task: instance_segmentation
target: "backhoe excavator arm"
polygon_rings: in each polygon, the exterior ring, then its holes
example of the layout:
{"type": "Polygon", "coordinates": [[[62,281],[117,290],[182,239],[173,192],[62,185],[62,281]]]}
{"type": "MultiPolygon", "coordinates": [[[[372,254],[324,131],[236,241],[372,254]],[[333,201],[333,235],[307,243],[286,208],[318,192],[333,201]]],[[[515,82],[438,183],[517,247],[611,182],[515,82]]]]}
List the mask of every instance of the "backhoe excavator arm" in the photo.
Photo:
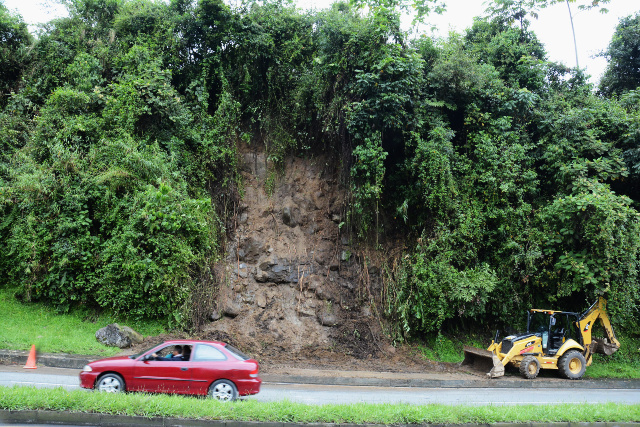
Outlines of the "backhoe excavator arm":
{"type": "Polygon", "coordinates": [[[578,326],[582,335],[584,348],[590,348],[590,353],[600,353],[610,355],[619,349],[620,343],[616,338],[608,316],[606,310],[606,300],[600,296],[598,301],[591,306],[581,317],[578,321],[578,326]],[[608,339],[596,339],[592,338],[592,330],[594,323],[599,319],[608,339]]]}

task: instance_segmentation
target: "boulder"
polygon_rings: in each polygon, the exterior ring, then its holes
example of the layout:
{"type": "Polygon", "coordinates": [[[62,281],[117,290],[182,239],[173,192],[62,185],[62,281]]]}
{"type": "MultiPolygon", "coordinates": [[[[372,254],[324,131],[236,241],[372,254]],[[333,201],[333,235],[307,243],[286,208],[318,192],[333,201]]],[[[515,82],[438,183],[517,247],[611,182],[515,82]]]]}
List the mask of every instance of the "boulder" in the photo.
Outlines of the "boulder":
{"type": "Polygon", "coordinates": [[[282,220],[285,225],[287,225],[291,227],[295,227],[296,223],[293,217],[293,215],[290,207],[284,207],[282,213],[282,220]]]}
{"type": "Polygon", "coordinates": [[[240,261],[255,263],[260,257],[264,250],[264,242],[255,239],[251,237],[241,240],[238,250],[238,257],[240,261]]]}
{"type": "Polygon", "coordinates": [[[256,305],[261,308],[265,308],[267,304],[266,296],[265,295],[261,293],[256,296],[255,301],[256,305]]]}
{"type": "Polygon", "coordinates": [[[127,326],[121,326],[120,328],[123,333],[124,333],[131,339],[132,343],[141,344],[144,340],[144,336],[139,333],[131,328],[127,326]]]}
{"type": "Polygon", "coordinates": [[[131,346],[132,340],[129,336],[119,325],[114,323],[115,324],[110,324],[98,330],[95,335],[97,340],[104,345],[112,347],[127,348],[131,346]]]}
{"type": "Polygon", "coordinates": [[[237,268],[234,269],[234,272],[238,277],[243,278],[248,278],[247,265],[243,263],[240,263],[237,268]]]}
{"type": "Polygon", "coordinates": [[[290,260],[277,258],[273,256],[260,262],[254,276],[255,281],[263,283],[268,282],[280,284],[291,283],[298,283],[302,276],[308,276],[311,272],[309,266],[298,264],[292,264],[290,260]]]}
{"type": "Polygon", "coordinates": [[[337,316],[333,313],[322,311],[322,312],[318,314],[318,320],[321,325],[331,327],[337,326],[339,325],[339,321],[337,316]]]}
{"type": "Polygon", "coordinates": [[[312,235],[319,231],[320,228],[319,228],[318,224],[314,223],[312,223],[307,227],[306,232],[307,235],[312,235]]]}
{"type": "Polygon", "coordinates": [[[248,215],[246,212],[242,212],[238,217],[238,224],[246,224],[248,221],[248,215]]]}
{"type": "Polygon", "coordinates": [[[306,281],[306,285],[308,289],[312,291],[316,291],[322,284],[322,279],[320,276],[313,274],[308,277],[306,281]]]}
{"type": "Polygon", "coordinates": [[[331,304],[325,304],[318,312],[317,317],[320,324],[324,326],[334,327],[342,324],[342,321],[338,312],[337,307],[331,304]]]}
{"type": "Polygon", "coordinates": [[[296,227],[298,225],[302,222],[303,223],[307,221],[302,221],[300,209],[296,207],[284,206],[282,213],[282,220],[284,224],[292,228],[296,227]]]}
{"type": "Polygon", "coordinates": [[[229,300],[224,304],[224,308],[223,311],[224,315],[228,317],[233,318],[237,317],[241,312],[242,310],[242,306],[234,301],[229,301],[229,300]]]}
{"type": "Polygon", "coordinates": [[[222,317],[219,311],[214,309],[209,316],[209,320],[213,322],[218,320],[222,317]]]}

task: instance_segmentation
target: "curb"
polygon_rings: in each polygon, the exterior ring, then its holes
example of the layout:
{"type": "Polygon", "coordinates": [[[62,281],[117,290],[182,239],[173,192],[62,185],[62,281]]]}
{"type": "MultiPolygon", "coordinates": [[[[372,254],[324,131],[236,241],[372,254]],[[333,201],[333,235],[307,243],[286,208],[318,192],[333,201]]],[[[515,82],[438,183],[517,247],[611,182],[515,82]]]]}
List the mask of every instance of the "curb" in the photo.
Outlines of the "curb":
{"type": "MultiPolygon", "coordinates": [[[[640,379],[594,379],[572,380],[552,380],[541,378],[525,381],[519,378],[505,377],[494,379],[456,379],[446,380],[415,378],[348,377],[310,376],[261,373],[260,377],[264,383],[324,385],[355,386],[384,387],[453,388],[490,388],[523,389],[553,388],[558,389],[586,388],[595,389],[640,389],[640,379]]],[[[99,356],[66,354],[38,353],[37,358],[37,364],[41,366],[74,369],[80,370],[90,361],[99,359],[99,356]]],[[[0,350],[0,364],[20,365],[26,363],[28,356],[28,351],[8,350],[0,350]]]]}
{"type": "MultiPolygon", "coordinates": [[[[0,410],[0,423],[51,424],[87,425],[107,427],[142,426],[159,426],[166,427],[189,426],[197,427],[202,426],[229,427],[336,427],[340,426],[361,427],[383,427],[383,425],[369,424],[364,425],[354,424],[312,423],[307,424],[278,422],[234,421],[189,419],[162,417],[150,417],[71,412],[41,411],[14,411],[0,410]]],[[[568,422],[546,423],[533,423],[517,424],[521,426],[532,427],[638,427],[640,423],[620,422],[605,422],[583,423],[568,422]]],[[[513,423],[498,423],[484,424],[462,424],[466,426],[499,427],[513,427],[513,423]]],[[[461,426],[449,424],[413,424],[412,426],[448,427],[461,426]]]]}
{"type": "MultiPolygon", "coordinates": [[[[41,353],[37,352],[37,365],[51,367],[77,369],[81,369],[90,361],[99,359],[99,357],[93,356],[80,355],[60,353],[59,354],[47,353],[41,353]]],[[[28,357],[28,351],[10,350],[0,350],[0,364],[11,364],[15,365],[26,364],[28,357]]]]}
{"type": "Polygon", "coordinates": [[[471,379],[465,380],[404,379],[399,379],[335,377],[320,377],[274,374],[259,374],[264,383],[328,385],[351,386],[388,387],[444,388],[494,388],[517,389],[544,389],[548,388],[561,389],[586,388],[591,389],[640,389],[640,380],[636,379],[629,380],[619,379],[563,380],[547,380],[543,378],[538,378],[534,380],[526,380],[506,378],[502,379],[480,380],[471,379]]]}

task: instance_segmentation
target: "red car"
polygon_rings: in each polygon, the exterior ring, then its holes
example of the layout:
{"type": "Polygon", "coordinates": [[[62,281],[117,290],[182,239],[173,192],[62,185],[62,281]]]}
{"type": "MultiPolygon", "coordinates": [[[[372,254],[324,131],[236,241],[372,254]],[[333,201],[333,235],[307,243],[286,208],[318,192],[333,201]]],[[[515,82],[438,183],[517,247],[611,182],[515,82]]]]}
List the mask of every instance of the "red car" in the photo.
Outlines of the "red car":
{"type": "Polygon", "coordinates": [[[134,355],[113,357],[90,362],[79,374],[81,387],[108,392],[139,391],[158,393],[168,393],[206,395],[221,401],[233,401],[239,396],[258,394],[262,380],[258,377],[259,363],[228,344],[212,341],[180,340],[171,340],[134,355]]]}

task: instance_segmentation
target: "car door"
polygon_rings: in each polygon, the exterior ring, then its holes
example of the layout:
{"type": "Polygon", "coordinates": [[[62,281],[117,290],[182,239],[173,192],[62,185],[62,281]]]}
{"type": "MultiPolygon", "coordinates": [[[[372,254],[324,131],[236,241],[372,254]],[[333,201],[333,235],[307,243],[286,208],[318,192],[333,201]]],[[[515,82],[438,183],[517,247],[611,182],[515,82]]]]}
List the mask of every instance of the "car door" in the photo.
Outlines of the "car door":
{"type": "MultiPolygon", "coordinates": [[[[156,393],[173,393],[184,394],[189,392],[192,373],[190,367],[190,361],[144,359],[155,351],[151,351],[136,361],[134,368],[133,381],[129,390],[142,391],[156,393]]],[[[163,351],[160,348],[158,352],[163,351]]]]}
{"type": "Polygon", "coordinates": [[[222,378],[231,379],[233,366],[234,361],[227,358],[223,351],[218,348],[213,344],[197,344],[194,349],[191,359],[191,369],[192,377],[190,394],[206,394],[210,385],[216,380],[222,378]]]}

